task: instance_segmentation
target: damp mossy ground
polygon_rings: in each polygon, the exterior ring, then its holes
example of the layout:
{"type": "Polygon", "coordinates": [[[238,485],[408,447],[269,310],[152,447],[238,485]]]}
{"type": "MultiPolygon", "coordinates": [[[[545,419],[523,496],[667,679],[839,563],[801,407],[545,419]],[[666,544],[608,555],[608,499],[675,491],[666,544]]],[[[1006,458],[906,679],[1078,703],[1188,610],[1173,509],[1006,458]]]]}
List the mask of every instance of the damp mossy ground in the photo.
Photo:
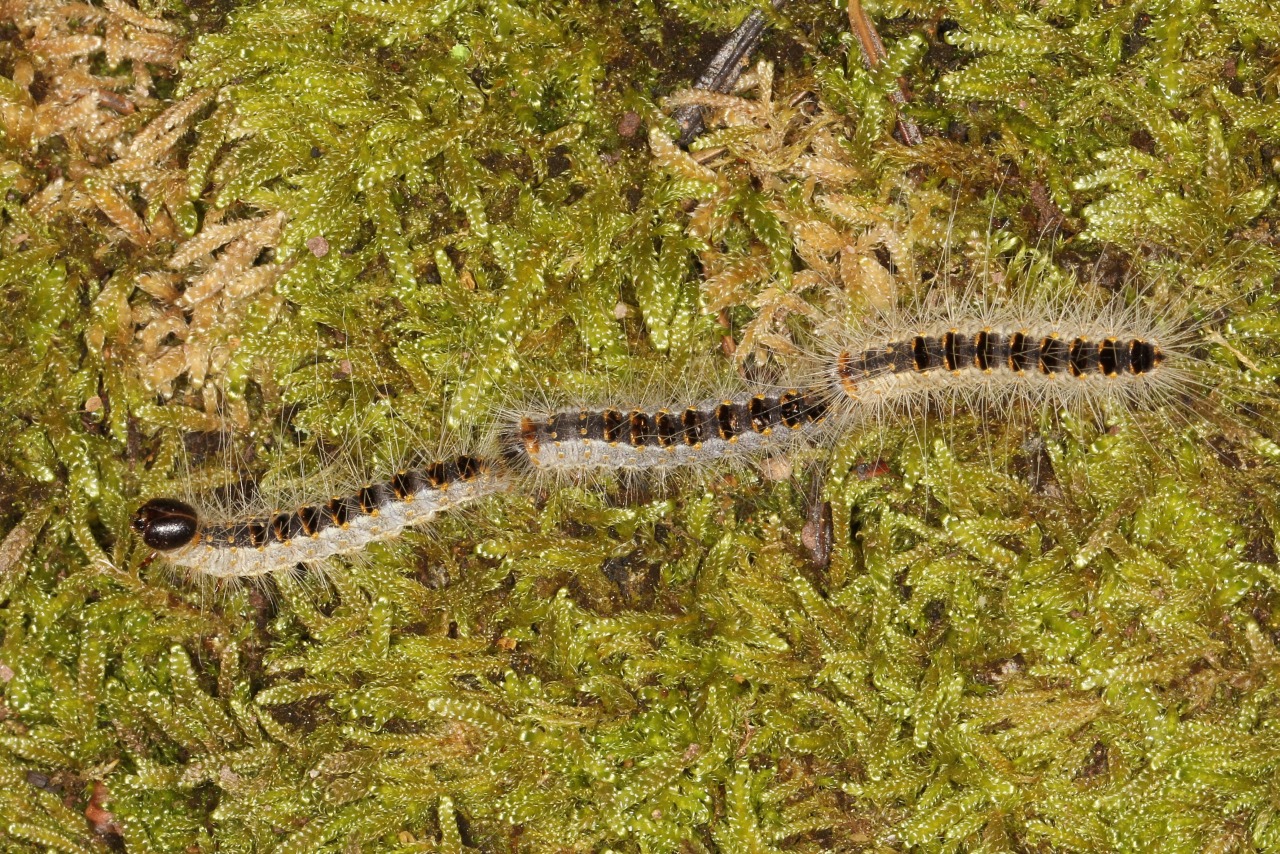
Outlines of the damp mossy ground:
{"type": "Polygon", "coordinates": [[[752,3],[511,0],[246,0],[240,3],[3,1],[0,5],[0,334],[0,525],[0,837],[5,851],[1280,851],[1280,623],[1277,309],[1280,14],[1264,2],[869,3],[889,59],[864,71],[842,5],[795,0],[775,18],[739,100],[721,99],[695,155],[678,152],[663,98],[679,90],[752,3]],[[337,453],[464,443],[495,409],[534,394],[597,394],[700,375],[771,377],[817,319],[942,289],[1037,293],[1163,306],[1208,328],[1203,357],[1224,383],[1192,389],[1161,412],[979,418],[956,412],[873,428],[767,466],[654,483],[536,484],[324,571],[217,591],[172,576],[128,531],[139,501],[183,488],[213,489],[245,474],[278,485],[337,453]],[[890,94],[904,86],[923,144],[898,143],[890,94]]]}

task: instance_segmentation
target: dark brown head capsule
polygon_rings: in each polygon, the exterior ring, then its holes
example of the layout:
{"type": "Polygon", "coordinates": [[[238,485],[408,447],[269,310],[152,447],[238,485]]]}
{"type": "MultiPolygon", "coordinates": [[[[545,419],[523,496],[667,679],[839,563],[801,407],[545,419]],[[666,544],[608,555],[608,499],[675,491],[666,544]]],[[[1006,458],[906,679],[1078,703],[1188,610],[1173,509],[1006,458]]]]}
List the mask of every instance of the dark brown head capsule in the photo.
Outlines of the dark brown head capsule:
{"type": "Polygon", "coordinates": [[[146,545],[160,551],[170,551],[189,544],[197,535],[199,526],[197,513],[190,505],[174,499],[158,498],[147,502],[136,512],[132,521],[132,528],[139,534],[146,545]]]}

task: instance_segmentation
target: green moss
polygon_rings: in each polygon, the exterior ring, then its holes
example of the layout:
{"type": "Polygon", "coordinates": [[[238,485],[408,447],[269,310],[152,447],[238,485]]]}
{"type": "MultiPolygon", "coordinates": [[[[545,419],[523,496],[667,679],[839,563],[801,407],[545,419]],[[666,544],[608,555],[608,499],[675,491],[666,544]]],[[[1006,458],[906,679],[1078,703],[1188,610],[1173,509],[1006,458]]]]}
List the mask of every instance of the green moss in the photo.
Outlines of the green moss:
{"type": "Polygon", "coordinates": [[[0,33],[0,291],[3,295],[0,489],[0,830],[5,850],[253,851],[1280,850],[1275,791],[1280,657],[1276,298],[1276,13],[1259,3],[871,5],[890,59],[869,73],[853,53],[843,8],[796,0],[766,43],[774,75],[736,104],[746,121],[711,131],[696,163],[672,148],[660,100],[693,76],[694,58],[753,4],[268,0],[215,6],[150,3],[63,14],[49,4],[16,2],[0,33]],[[1115,292],[1203,319],[1217,332],[1205,355],[1231,380],[1185,413],[890,424],[796,456],[780,481],[728,470],[668,485],[555,486],[494,500],[325,573],[221,591],[200,590],[150,561],[127,527],[134,506],[185,477],[207,489],[247,473],[285,483],[342,445],[381,448],[443,442],[529,389],[608,389],[631,379],[731,371],[721,338],[766,373],[843,288],[857,309],[892,284],[903,298],[977,279],[993,292],[1115,292]],[[832,507],[833,557],[815,564],[805,545],[814,470],[832,507]],[[894,142],[891,93],[903,78],[926,143],[912,150],[894,142]]]}

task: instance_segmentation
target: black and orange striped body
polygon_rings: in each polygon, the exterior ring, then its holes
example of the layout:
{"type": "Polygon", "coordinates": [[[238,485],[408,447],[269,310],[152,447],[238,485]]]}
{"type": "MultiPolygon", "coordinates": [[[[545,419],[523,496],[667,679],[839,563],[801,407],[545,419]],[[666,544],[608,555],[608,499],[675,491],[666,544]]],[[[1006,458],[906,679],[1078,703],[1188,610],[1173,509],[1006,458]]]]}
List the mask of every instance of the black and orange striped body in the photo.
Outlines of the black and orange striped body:
{"type": "Polygon", "coordinates": [[[752,451],[767,445],[771,437],[783,438],[797,434],[823,421],[826,410],[825,398],[820,391],[791,389],[783,392],[739,397],[689,406],[682,409],[602,407],[560,410],[540,417],[527,416],[503,435],[503,454],[517,464],[539,469],[672,468],[724,456],[735,450],[752,451]]]}
{"type": "Polygon", "coordinates": [[[986,328],[974,330],[952,329],[940,334],[924,334],[857,349],[847,349],[837,353],[834,372],[840,388],[848,397],[857,398],[876,382],[892,376],[976,372],[1001,378],[1037,375],[1044,378],[1069,377],[1085,380],[1122,380],[1147,376],[1160,369],[1166,357],[1159,343],[1148,338],[1096,337],[1029,330],[1006,331],[986,328]]]}

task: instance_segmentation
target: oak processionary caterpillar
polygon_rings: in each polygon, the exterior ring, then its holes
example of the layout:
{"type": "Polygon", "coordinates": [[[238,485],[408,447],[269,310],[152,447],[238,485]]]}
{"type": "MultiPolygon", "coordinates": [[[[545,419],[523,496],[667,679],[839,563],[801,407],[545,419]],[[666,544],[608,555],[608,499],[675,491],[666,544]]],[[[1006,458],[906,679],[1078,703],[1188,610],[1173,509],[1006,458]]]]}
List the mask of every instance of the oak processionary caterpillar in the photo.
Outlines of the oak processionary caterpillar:
{"type": "Polygon", "coordinates": [[[134,516],[133,526],[148,546],[164,553],[166,561],[202,576],[218,580],[256,577],[303,564],[314,564],[333,556],[358,552],[375,542],[399,536],[406,528],[424,524],[443,511],[493,494],[507,487],[507,478],[483,460],[462,455],[446,462],[400,470],[387,480],[370,483],[355,491],[334,496],[324,501],[242,519],[214,520],[204,519],[190,504],[171,498],[156,498],[143,505],[134,516]]]}
{"type": "Polygon", "coordinates": [[[738,396],[676,410],[608,407],[529,413],[515,419],[499,433],[500,452],[489,457],[461,456],[419,468],[405,468],[384,479],[309,504],[228,518],[199,512],[191,503],[168,497],[149,500],[134,514],[133,527],[147,545],[163,554],[167,562],[214,580],[252,578],[360,551],[372,543],[397,537],[406,529],[430,522],[439,512],[507,490],[516,473],[539,471],[570,476],[617,469],[668,469],[775,448],[821,422],[824,405],[819,395],[792,390],[773,395],[738,396]]]}
{"type": "Polygon", "coordinates": [[[1192,327],[1113,301],[1098,312],[1039,305],[1005,309],[989,305],[977,312],[948,308],[943,311],[882,315],[856,328],[832,327],[810,373],[810,381],[825,390],[836,430],[899,413],[913,417],[941,404],[959,403],[980,411],[1016,408],[1103,412],[1110,404],[1146,409],[1200,384],[1189,346],[1194,336],[1192,327]]]}
{"type": "Polygon", "coordinates": [[[572,408],[519,415],[502,432],[500,441],[504,456],[516,467],[542,473],[579,475],[593,471],[624,470],[668,470],[776,449],[808,435],[825,419],[826,397],[818,390],[789,389],[779,392],[719,399],[683,407],[659,408],[572,408]]]}
{"type": "Polygon", "coordinates": [[[947,311],[882,316],[857,328],[833,326],[824,331],[821,350],[801,367],[809,381],[794,388],[751,395],[741,394],[680,407],[571,407],[515,412],[497,427],[497,450],[487,457],[461,456],[425,467],[400,470],[390,477],[323,501],[240,518],[204,519],[190,504],[166,497],[150,500],[135,515],[133,526],[147,545],[196,575],[219,580],[256,577],[354,552],[431,520],[440,512],[506,490],[518,476],[546,474],[573,478],[618,470],[666,472],[688,466],[784,449],[894,414],[916,417],[941,402],[958,402],[980,408],[1017,406],[1102,409],[1111,402],[1140,407],[1155,404],[1197,384],[1187,330],[1116,302],[1099,312],[1050,310],[1038,305],[1005,312],[991,306],[979,312],[947,311]]]}

